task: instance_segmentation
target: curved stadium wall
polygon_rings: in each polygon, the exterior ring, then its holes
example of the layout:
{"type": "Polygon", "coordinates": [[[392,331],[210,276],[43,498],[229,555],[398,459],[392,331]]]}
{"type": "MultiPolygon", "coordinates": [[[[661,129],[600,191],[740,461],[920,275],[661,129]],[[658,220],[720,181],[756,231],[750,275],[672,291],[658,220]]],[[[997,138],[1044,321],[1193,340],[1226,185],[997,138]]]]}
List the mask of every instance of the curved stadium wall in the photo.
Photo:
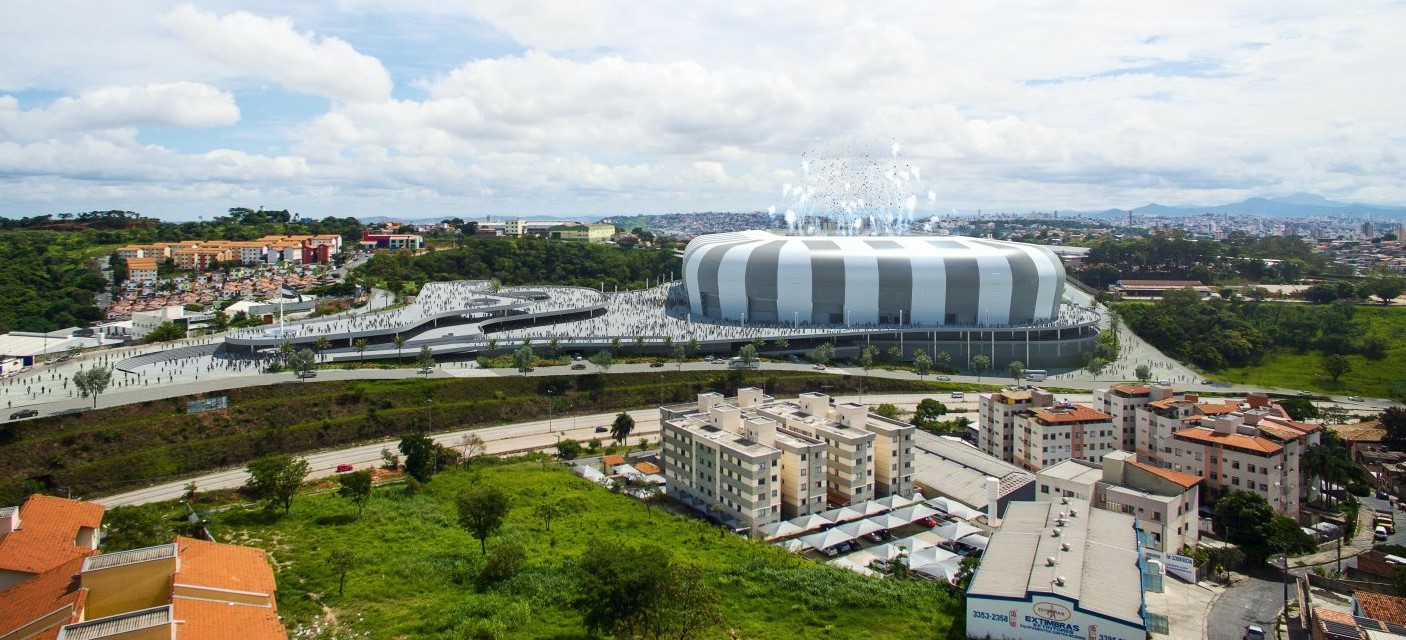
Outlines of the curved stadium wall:
{"type": "Polygon", "coordinates": [[[1043,246],[956,236],[778,236],[761,230],[700,236],[689,242],[684,255],[684,279],[692,314],[721,320],[835,325],[996,326],[1027,325],[1058,319],[1066,272],[1058,256],[1043,246]]]}

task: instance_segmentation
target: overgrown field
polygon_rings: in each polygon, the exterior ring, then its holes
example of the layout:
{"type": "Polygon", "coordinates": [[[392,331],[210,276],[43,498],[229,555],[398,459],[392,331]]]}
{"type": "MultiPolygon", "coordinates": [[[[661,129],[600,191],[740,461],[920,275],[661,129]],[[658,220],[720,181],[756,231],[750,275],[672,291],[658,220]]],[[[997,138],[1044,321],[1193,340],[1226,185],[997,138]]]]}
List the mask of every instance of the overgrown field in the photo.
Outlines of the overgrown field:
{"type": "MultiPolygon", "coordinates": [[[[188,396],[0,425],[0,504],[16,504],[24,490],[70,490],[73,495],[91,496],[124,491],[155,481],[246,462],[261,455],[280,452],[301,452],[400,435],[426,427],[425,399],[434,398],[434,426],[440,430],[495,425],[547,417],[549,389],[554,393],[556,416],[607,411],[691,400],[701,390],[719,391],[732,395],[738,386],[761,385],[771,394],[785,396],[807,391],[843,393],[858,389],[860,378],[803,372],[747,372],[731,370],[543,377],[511,377],[293,383],[228,390],[229,410],[191,415],[183,413],[188,396]]],[[[870,377],[866,391],[936,391],[971,387],[967,385],[894,380],[870,377]]]]}
{"type": "Polygon", "coordinates": [[[299,496],[287,517],[254,508],[211,513],[211,531],[220,541],[263,547],[277,565],[279,610],[290,629],[331,638],[588,638],[579,615],[569,604],[577,590],[574,561],[589,546],[612,541],[634,546],[651,543],[669,551],[676,560],[699,566],[720,597],[726,623],[705,638],[960,638],[961,601],[929,581],[868,578],[801,558],[765,544],[719,533],[718,528],[656,508],[581,480],[559,465],[520,462],[442,473],[413,494],[394,484],[377,490],[359,519],[354,505],[332,493],[299,496]],[[511,511],[500,533],[488,539],[489,549],[512,543],[526,550],[527,562],[512,578],[486,586],[478,578],[485,564],[478,541],[458,526],[453,496],[476,483],[495,485],[510,495],[511,511]],[[330,552],[349,549],[355,556],[339,597],[337,575],[328,562],[330,552]],[[537,505],[569,505],[547,526],[536,514],[537,505]]]}

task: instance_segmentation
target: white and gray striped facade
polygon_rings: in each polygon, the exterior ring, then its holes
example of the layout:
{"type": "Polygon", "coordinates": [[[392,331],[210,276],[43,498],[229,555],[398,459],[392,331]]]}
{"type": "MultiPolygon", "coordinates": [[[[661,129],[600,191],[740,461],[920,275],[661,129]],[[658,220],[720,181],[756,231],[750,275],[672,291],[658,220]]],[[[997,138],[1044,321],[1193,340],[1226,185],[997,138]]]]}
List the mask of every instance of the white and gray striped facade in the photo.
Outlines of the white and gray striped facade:
{"type": "Polygon", "coordinates": [[[761,230],[699,236],[690,242],[684,254],[683,276],[692,314],[719,320],[810,325],[999,326],[1016,326],[1053,321],[1059,317],[1066,272],[1059,258],[1048,248],[1036,245],[957,236],[779,236],[761,230]]]}

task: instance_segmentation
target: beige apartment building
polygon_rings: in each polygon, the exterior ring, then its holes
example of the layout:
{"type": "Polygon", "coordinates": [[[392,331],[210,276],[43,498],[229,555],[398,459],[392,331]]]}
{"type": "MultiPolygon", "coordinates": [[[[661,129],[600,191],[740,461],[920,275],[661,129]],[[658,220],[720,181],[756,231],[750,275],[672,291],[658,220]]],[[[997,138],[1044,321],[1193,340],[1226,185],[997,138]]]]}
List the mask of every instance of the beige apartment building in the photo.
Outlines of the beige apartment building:
{"type": "Polygon", "coordinates": [[[1297,422],[1276,415],[1269,409],[1251,409],[1233,413],[1200,417],[1187,422],[1187,427],[1173,433],[1169,453],[1163,453],[1164,467],[1202,477],[1209,492],[1246,490],[1263,496],[1278,513],[1297,519],[1306,487],[1302,477],[1301,461],[1308,446],[1319,442],[1321,435],[1319,425],[1297,422]]]}
{"type": "Polygon", "coordinates": [[[752,528],[790,518],[826,510],[830,504],[849,504],[896,493],[912,493],[914,427],[868,413],[865,406],[847,402],[833,405],[825,394],[804,394],[795,401],[777,401],[755,388],[743,388],[730,400],[716,393],[700,393],[696,404],[661,408],[661,436],[663,471],[670,495],[702,511],[713,513],[738,528],[752,528]]]}
{"type": "Polygon", "coordinates": [[[1027,470],[1035,471],[1070,459],[1101,463],[1104,455],[1116,451],[1121,443],[1121,431],[1112,423],[1110,415],[1076,403],[1062,403],[1056,405],[1031,408],[1014,416],[1015,446],[1013,463],[1027,470]]]}
{"type": "Polygon", "coordinates": [[[1015,416],[1033,408],[1054,406],[1054,396],[1040,388],[1013,388],[980,395],[978,405],[978,449],[1005,462],[1013,462],[1015,454],[1015,416]]]}
{"type": "Polygon", "coordinates": [[[1122,431],[1122,443],[1119,448],[1125,451],[1139,452],[1137,448],[1137,412],[1154,401],[1168,398],[1174,395],[1171,387],[1145,384],[1119,384],[1106,389],[1093,390],[1094,408],[1110,415],[1114,424],[1122,431]]]}

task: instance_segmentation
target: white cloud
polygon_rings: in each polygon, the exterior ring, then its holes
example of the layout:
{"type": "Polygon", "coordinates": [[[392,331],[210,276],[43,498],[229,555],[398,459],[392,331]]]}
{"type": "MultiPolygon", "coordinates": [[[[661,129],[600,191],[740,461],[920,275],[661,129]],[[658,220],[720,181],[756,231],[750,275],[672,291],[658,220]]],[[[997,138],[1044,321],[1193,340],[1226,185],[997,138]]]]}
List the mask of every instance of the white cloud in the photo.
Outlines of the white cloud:
{"type": "Polygon", "coordinates": [[[236,70],[258,77],[271,79],[290,89],[345,100],[375,100],[388,98],[392,85],[390,75],[377,59],[359,53],[348,43],[340,38],[297,32],[290,19],[261,17],[245,11],[237,11],[223,16],[198,10],[190,5],[182,5],[160,17],[159,21],[204,53],[236,70]]]}
{"type": "Polygon", "coordinates": [[[42,108],[21,110],[12,96],[0,97],[0,135],[9,140],[38,140],[67,133],[151,125],[167,127],[195,128],[232,125],[240,119],[240,112],[232,94],[208,85],[188,82],[132,86],[111,86],[84,92],[75,97],[63,97],[42,108]]]}

